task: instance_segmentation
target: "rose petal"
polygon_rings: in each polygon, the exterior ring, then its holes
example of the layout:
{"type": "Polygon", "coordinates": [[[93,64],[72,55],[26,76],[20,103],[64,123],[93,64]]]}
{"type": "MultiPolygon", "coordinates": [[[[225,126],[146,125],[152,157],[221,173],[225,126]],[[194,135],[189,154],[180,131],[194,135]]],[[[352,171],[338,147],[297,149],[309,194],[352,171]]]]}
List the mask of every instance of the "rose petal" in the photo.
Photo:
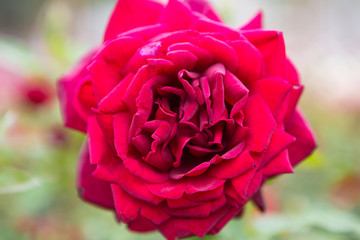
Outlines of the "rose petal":
{"type": "Polygon", "coordinates": [[[231,70],[236,75],[241,79],[242,83],[248,86],[253,82],[257,80],[262,76],[264,69],[264,59],[260,51],[254,46],[246,40],[238,40],[234,41],[228,41],[228,45],[233,49],[236,55],[236,59],[238,62],[238,68],[231,70]]]}
{"type": "Polygon", "coordinates": [[[240,39],[242,38],[240,34],[237,30],[233,29],[227,25],[224,24],[220,22],[214,21],[210,19],[205,18],[201,18],[192,23],[192,24],[189,29],[193,29],[196,30],[200,32],[221,32],[225,33],[228,37],[229,39],[233,40],[240,39]]]}
{"type": "Polygon", "coordinates": [[[104,41],[115,38],[119,33],[141,26],[155,24],[163,8],[162,4],[154,1],[148,0],[118,0],[116,5],[113,11],[107,26],[104,36],[104,41]]]}
{"type": "Polygon", "coordinates": [[[252,200],[258,208],[259,210],[263,212],[265,211],[265,206],[266,208],[265,204],[261,191],[261,189],[259,189],[259,191],[253,195],[252,200]]]}
{"type": "Polygon", "coordinates": [[[213,10],[211,6],[207,1],[203,0],[186,0],[185,2],[190,6],[192,10],[198,12],[215,21],[222,22],[222,21],[215,11],[213,10]]]}
{"type": "Polygon", "coordinates": [[[135,73],[139,71],[142,67],[148,63],[148,59],[164,59],[166,53],[164,48],[160,41],[156,41],[158,42],[152,42],[145,45],[137,49],[137,50],[127,62],[125,68],[122,69],[122,72],[126,73],[129,72],[133,72],[135,73]]]}
{"type": "Polygon", "coordinates": [[[209,232],[209,234],[217,234],[232,218],[242,212],[243,210],[244,209],[240,208],[229,207],[229,208],[226,213],[217,223],[209,232]]]}
{"type": "Polygon", "coordinates": [[[257,170],[256,168],[253,169],[235,178],[231,179],[231,182],[236,192],[241,198],[246,199],[248,195],[248,193],[249,187],[256,174],[257,170]]]}
{"type": "Polygon", "coordinates": [[[254,160],[251,156],[248,151],[243,151],[242,153],[237,156],[233,159],[228,159],[214,166],[207,171],[207,173],[211,176],[222,179],[229,179],[237,177],[254,168],[255,168],[255,164],[254,160]]]}
{"type": "Polygon", "coordinates": [[[277,125],[275,119],[274,119],[270,110],[261,96],[256,94],[249,97],[249,101],[244,108],[244,112],[245,116],[244,125],[249,127],[250,136],[248,138],[248,143],[251,151],[261,152],[268,147],[269,143],[272,135],[277,125]]]}
{"type": "Polygon", "coordinates": [[[284,130],[284,126],[280,123],[276,128],[273,134],[269,145],[265,154],[264,159],[259,168],[261,168],[266,164],[272,159],[284,150],[294,142],[296,138],[288,133],[284,130]]]}
{"type": "MultiPolygon", "coordinates": [[[[140,90],[143,89],[144,84],[151,78],[151,74],[149,72],[147,68],[147,66],[142,66],[138,71],[129,85],[125,92],[123,97],[123,101],[128,107],[131,112],[134,113],[137,111],[137,100],[138,96],[145,96],[141,94],[140,95],[140,90]]],[[[144,105],[148,105],[153,102],[151,101],[144,105]]],[[[138,100],[142,102],[144,101],[138,100]]]]}
{"type": "Polygon", "coordinates": [[[299,86],[300,84],[300,80],[299,75],[295,67],[292,62],[288,59],[287,60],[287,70],[288,76],[287,78],[289,82],[290,83],[294,85],[299,86]]]}
{"type": "Polygon", "coordinates": [[[111,184],[111,187],[114,198],[115,208],[118,215],[121,220],[126,223],[133,221],[139,217],[140,215],[144,217],[152,222],[157,225],[165,222],[171,217],[162,210],[158,206],[150,204],[133,197],[125,192],[122,188],[115,184],[111,184]]]}
{"type": "Polygon", "coordinates": [[[87,67],[98,50],[97,48],[91,51],[84,56],[75,66],[72,70],[60,78],[57,87],[57,92],[59,97],[61,110],[64,121],[65,126],[84,132],[86,132],[86,123],[84,120],[75,109],[73,104],[73,100],[75,96],[75,87],[78,83],[80,81],[85,78],[88,74],[87,67]]]}
{"type": "Polygon", "coordinates": [[[247,98],[249,91],[243,84],[235,75],[228,71],[227,70],[224,79],[225,99],[228,103],[234,106],[236,103],[240,101],[244,104],[238,105],[237,113],[244,105],[245,105],[246,101],[241,101],[242,100],[242,99],[247,98]]]}
{"type": "Polygon", "coordinates": [[[95,107],[96,107],[97,103],[94,95],[93,88],[91,82],[91,78],[88,76],[84,78],[76,85],[75,90],[75,96],[73,100],[73,105],[77,112],[82,118],[85,121],[87,121],[88,116],[93,114],[92,110],[91,109],[95,107]]]}
{"type": "Polygon", "coordinates": [[[287,109],[282,109],[280,113],[278,118],[282,119],[284,123],[288,123],[295,111],[299,100],[304,88],[303,86],[294,86],[290,91],[288,95],[287,109]]]}
{"type": "Polygon", "coordinates": [[[181,238],[189,237],[194,234],[202,238],[211,230],[222,217],[227,213],[228,207],[224,207],[206,218],[171,218],[170,220],[159,226],[159,230],[161,231],[168,240],[175,240],[176,237],[181,238]]]}
{"type": "Polygon", "coordinates": [[[121,80],[119,77],[118,73],[113,69],[103,60],[97,59],[99,60],[94,60],[88,68],[90,75],[96,101],[98,103],[108,94],[113,90],[120,81],[121,80]]]}
{"type": "Polygon", "coordinates": [[[79,173],[77,181],[78,190],[81,197],[85,200],[91,203],[94,203],[100,206],[107,208],[114,209],[114,203],[109,183],[104,181],[99,180],[95,178],[90,174],[95,170],[96,166],[90,165],[90,158],[87,141],[86,143],[85,141],[83,149],[79,158],[78,173],[79,173]]]}
{"type": "Polygon", "coordinates": [[[185,146],[191,139],[191,137],[183,136],[175,136],[170,142],[169,146],[172,153],[176,160],[173,164],[173,168],[174,166],[176,168],[180,166],[183,153],[183,150],[185,146]]]}
{"type": "Polygon", "coordinates": [[[168,47],[168,51],[182,50],[186,50],[190,52],[195,55],[198,59],[197,64],[197,68],[200,70],[202,70],[207,67],[211,64],[213,63],[214,59],[213,55],[208,51],[199,47],[188,42],[179,42],[181,43],[176,43],[171,45],[168,47]]]}
{"type": "Polygon", "coordinates": [[[123,163],[126,168],[134,175],[142,179],[147,182],[152,183],[162,183],[166,182],[169,178],[168,173],[161,172],[149,165],[145,162],[143,161],[141,156],[137,153],[137,151],[132,148],[129,148],[128,154],[126,158],[123,159],[123,163]]]}
{"type": "Polygon", "coordinates": [[[258,192],[259,189],[264,182],[265,182],[266,178],[264,175],[264,171],[262,170],[258,170],[255,175],[251,181],[251,182],[247,190],[247,197],[246,201],[247,201],[251,198],[252,198],[255,193],[258,192]]]}
{"type": "Polygon", "coordinates": [[[303,117],[299,111],[295,111],[295,112],[289,122],[285,127],[285,130],[296,138],[296,141],[288,148],[289,152],[289,155],[292,166],[296,165],[302,160],[311,154],[316,147],[315,139],[310,127],[303,117]]]}
{"type": "Polygon", "coordinates": [[[134,73],[130,73],[124,77],[116,87],[106,96],[102,99],[98,105],[98,107],[99,111],[109,113],[114,113],[128,109],[126,108],[128,107],[124,104],[123,99],[125,92],[127,88],[130,84],[134,77],[134,73]]]}
{"type": "Polygon", "coordinates": [[[224,207],[227,201],[225,195],[220,198],[215,200],[205,202],[200,205],[191,207],[179,208],[168,208],[164,210],[170,215],[174,217],[187,218],[204,218],[209,217],[211,213],[215,212],[221,208],[224,207]]]}
{"type": "Polygon", "coordinates": [[[168,32],[168,28],[166,24],[152,24],[154,25],[143,26],[128,30],[128,31],[122,33],[117,36],[118,38],[121,37],[128,36],[141,38],[142,40],[146,41],[164,32],[168,32]]]}
{"type": "Polygon", "coordinates": [[[177,30],[184,29],[188,29],[188,28],[198,17],[195,16],[189,7],[185,5],[181,2],[177,0],[169,0],[168,4],[167,5],[162,12],[158,20],[158,23],[166,23],[172,31],[177,30]],[[181,21],[178,20],[181,19],[181,21]]]}
{"type": "Polygon", "coordinates": [[[272,77],[277,77],[286,78],[286,74],[287,62],[285,51],[285,46],[283,36],[281,32],[274,31],[254,30],[252,31],[248,31],[243,33],[246,38],[248,38],[251,43],[254,44],[257,49],[259,49],[263,56],[265,61],[266,69],[267,76],[272,77]]]}
{"type": "Polygon", "coordinates": [[[118,156],[122,159],[125,159],[127,155],[128,151],[128,147],[129,143],[128,138],[128,131],[127,131],[130,127],[131,120],[131,116],[132,115],[127,112],[121,112],[119,113],[114,115],[113,118],[114,138],[114,142],[117,152],[118,156]],[[123,130],[126,129],[125,131],[123,130]]]}
{"type": "Polygon", "coordinates": [[[129,229],[133,231],[140,232],[148,232],[156,229],[157,228],[156,224],[155,224],[149,220],[141,216],[139,216],[134,220],[129,222],[128,225],[129,229]]]}
{"type": "Polygon", "coordinates": [[[263,24],[262,23],[263,14],[262,11],[258,11],[255,16],[248,22],[241,27],[240,30],[259,29],[259,28],[261,29],[263,24]]]}
{"type": "Polygon", "coordinates": [[[143,40],[137,37],[123,36],[124,37],[119,37],[110,41],[106,42],[102,48],[95,57],[98,59],[102,59],[116,71],[124,67],[125,65],[134,54],[137,50],[139,48],[144,44],[143,40]]]}
{"type": "Polygon", "coordinates": [[[179,199],[166,199],[167,205],[170,208],[179,208],[177,209],[188,208],[193,207],[201,205],[201,203],[192,201],[186,198],[183,197],[179,199]]]}
{"type": "Polygon", "coordinates": [[[289,158],[288,150],[287,149],[283,151],[277,156],[268,163],[264,168],[264,175],[268,176],[266,177],[271,177],[276,175],[288,173],[292,173],[294,172],[291,164],[289,158]]]}
{"type": "Polygon", "coordinates": [[[212,53],[215,58],[215,60],[219,62],[224,64],[228,70],[229,69],[232,73],[237,71],[239,66],[239,62],[238,58],[234,49],[223,41],[217,39],[213,37],[207,35],[201,40],[200,41],[198,46],[207,50],[212,53]]]}
{"type": "Polygon", "coordinates": [[[267,79],[262,79],[256,82],[252,90],[253,93],[257,93],[261,94],[263,98],[269,107],[272,112],[274,117],[276,118],[279,116],[281,108],[288,94],[292,87],[293,86],[286,81],[280,78],[265,78],[267,79]]]}
{"type": "Polygon", "coordinates": [[[133,175],[121,164],[120,164],[117,170],[116,184],[117,183],[124,190],[129,194],[135,198],[148,202],[152,204],[157,205],[164,199],[152,194],[144,185],[142,180],[133,175]]]}
{"type": "Polygon", "coordinates": [[[223,184],[224,184],[225,180],[216,179],[205,174],[189,178],[183,178],[179,180],[170,180],[166,182],[158,184],[149,183],[145,183],[146,186],[151,192],[157,196],[170,199],[178,199],[182,197],[184,193],[189,194],[193,194],[199,192],[204,192],[212,190],[218,187],[223,184]]]}
{"type": "Polygon", "coordinates": [[[185,50],[175,50],[173,51],[169,51],[166,55],[170,61],[174,64],[175,67],[179,70],[185,69],[191,71],[193,70],[198,60],[197,56],[196,56],[189,51],[185,50]]]}
{"type": "Polygon", "coordinates": [[[186,194],[184,195],[185,197],[186,198],[192,201],[200,203],[208,201],[217,199],[223,196],[224,186],[225,185],[220,185],[220,186],[212,190],[204,192],[198,192],[190,195],[186,194]]]}

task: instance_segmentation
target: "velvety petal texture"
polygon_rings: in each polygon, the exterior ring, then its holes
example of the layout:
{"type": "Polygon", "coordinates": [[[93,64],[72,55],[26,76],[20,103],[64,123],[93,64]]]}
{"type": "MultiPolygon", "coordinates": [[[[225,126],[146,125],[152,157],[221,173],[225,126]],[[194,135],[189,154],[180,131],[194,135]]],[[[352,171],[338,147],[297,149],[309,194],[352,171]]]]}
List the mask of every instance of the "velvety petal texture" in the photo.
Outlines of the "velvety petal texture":
{"type": "Polygon", "coordinates": [[[233,217],[241,215],[244,205],[251,200],[263,211],[266,205],[261,196],[261,188],[267,179],[286,173],[294,173],[293,167],[309,156],[316,146],[313,134],[304,117],[296,107],[303,88],[300,83],[296,69],[286,56],[284,40],[281,32],[262,30],[262,12],[237,30],[225,24],[206,0],[170,0],[165,4],[151,0],[118,0],[108,23],[102,45],[89,53],[68,73],[59,80],[58,91],[65,126],[87,133],[87,137],[80,155],[78,169],[78,193],[84,200],[112,210],[120,221],[128,224],[129,229],[139,232],[158,230],[169,240],[173,240],[196,235],[200,237],[219,232],[233,217]]]}

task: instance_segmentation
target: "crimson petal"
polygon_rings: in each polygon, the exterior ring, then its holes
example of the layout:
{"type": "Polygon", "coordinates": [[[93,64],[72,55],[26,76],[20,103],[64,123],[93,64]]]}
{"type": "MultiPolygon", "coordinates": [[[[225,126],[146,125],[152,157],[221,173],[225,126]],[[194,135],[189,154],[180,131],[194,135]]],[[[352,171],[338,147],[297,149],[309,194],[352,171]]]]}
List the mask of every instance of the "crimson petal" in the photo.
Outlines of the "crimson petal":
{"type": "Polygon", "coordinates": [[[92,173],[95,169],[97,167],[90,164],[90,156],[87,142],[85,142],[79,159],[79,163],[78,167],[79,169],[79,173],[77,181],[77,184],[79,191],[80,196],[85,200],[91,203],[94,203],[103,207],[113,209],[114,207],[114,203],[109,183],[95,178],[92,175],[92,173]]]}
{"type": "Polygon", "coordinates": [[[104,41],[115,38],[119,33],[141,26],[155,24],[160,14],[163,9],[163,5],[157,2],[149,0],[118,0],[116,5],[113,11],[107,26],[104,36],[104,41]]]}

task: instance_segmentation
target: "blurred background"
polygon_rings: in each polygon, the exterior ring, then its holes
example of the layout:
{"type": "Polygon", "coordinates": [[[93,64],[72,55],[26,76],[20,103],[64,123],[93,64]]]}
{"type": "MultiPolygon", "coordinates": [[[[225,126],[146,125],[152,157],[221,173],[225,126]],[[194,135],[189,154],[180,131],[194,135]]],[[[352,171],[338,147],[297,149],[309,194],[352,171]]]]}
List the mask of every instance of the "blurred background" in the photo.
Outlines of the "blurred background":
{"type": "MultiPolygon", "coordinates": [[[[0,240],[7,240],[55,240],[162,239],[161,235],[156,233],[141,236],[127,231],[126,226],[116,223],[114,214],[84,203],[79,199],[75,187],[77,157],[84,135],[63,128],[55,91],[56,79],[72,66],[80,56],[92,47],[101,43],[103,31],[115,0],[0,0],[0,240]]],[[[260,8],[265,12],[265,28],[284,31],[288,55],[299,69],[305,89],[301,102],[301,106],[316,134],[319,146],[313,155],[295,169],[295,174],[282,176],[266,184],[265,195],[268,211],[262,215],[249,203],[242,219],[232,220],[219,235],[205,238],[216,240],[238,239],[245,240],[323,240],[360,240],[360,234],[360,25],[360,1],[356,0],[211,0],[226,23],[236,27],[245,22],[260,8]]]]}

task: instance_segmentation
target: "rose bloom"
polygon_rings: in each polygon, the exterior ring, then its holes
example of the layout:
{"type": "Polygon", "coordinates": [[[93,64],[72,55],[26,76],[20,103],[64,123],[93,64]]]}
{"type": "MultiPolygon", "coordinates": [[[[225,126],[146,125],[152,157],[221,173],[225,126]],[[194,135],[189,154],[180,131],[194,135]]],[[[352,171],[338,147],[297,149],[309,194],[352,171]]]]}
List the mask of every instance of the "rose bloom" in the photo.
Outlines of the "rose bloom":
{"type": "Polygon", "coordinates": [[[58,89],[65,125],[83,132],[88,136],[80,156],[78,186],[81,198],[116,212],[119,220],[127,224],[131,230],[144,232],[157,229],[168,239],[182,238],[194,235],[201,236],[218,233],[230,219],[241,214],[245,204],[251,199],[263,210],[261,187],[268,179],[280,174],[293,173],[293,167],[311,153],[315,147],[313,134],[296,106],[303,88],[300,84],[297,72],[286,56],[282,32],[261,30],[261,13],[240,29],[231,28],[223,23],[208,3],[201,0],[169,0],[167,5],[148,0],[119,0],[113,12],[106,30],[103,44],[89,53],[67,74],[60,79],[58,89]]]}

